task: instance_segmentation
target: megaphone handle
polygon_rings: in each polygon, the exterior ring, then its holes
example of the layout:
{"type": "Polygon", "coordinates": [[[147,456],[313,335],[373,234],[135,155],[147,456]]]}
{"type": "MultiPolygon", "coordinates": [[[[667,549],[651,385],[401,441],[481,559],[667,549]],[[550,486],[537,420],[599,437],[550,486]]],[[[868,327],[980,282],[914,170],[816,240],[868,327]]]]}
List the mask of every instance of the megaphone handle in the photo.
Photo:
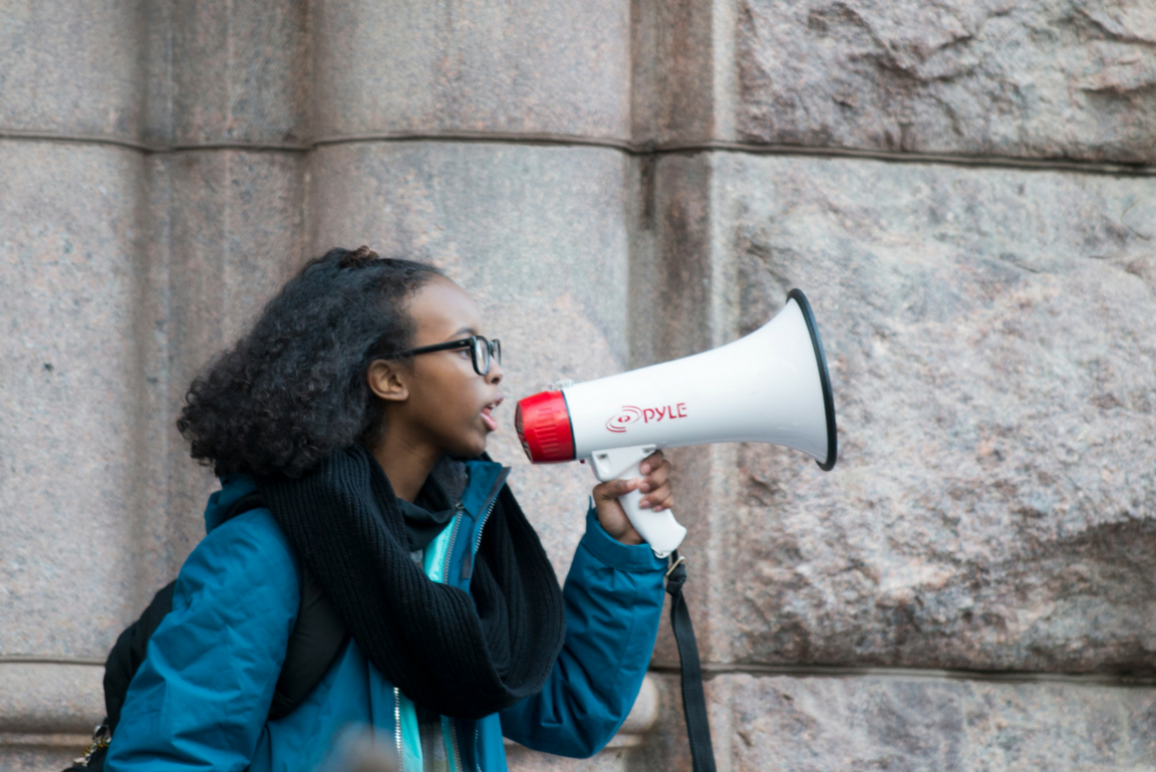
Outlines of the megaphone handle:
{"type": "MultiPolygon", "coordinates": [[[[664,558],[677,549],[688,531],[677,522],[669,509],[657,512],[639,507],[643,494],[638,490],[633,490],[618,499],[631,523],[651,547],[657,557],[664,558]]],[[[656,450],[655,445],[620,448],[593,452],[592,457],[592,466],[596,477],[603,482],[618,479],[631,479],[642,476],[640,469],[641,462],[656,450]]]]}

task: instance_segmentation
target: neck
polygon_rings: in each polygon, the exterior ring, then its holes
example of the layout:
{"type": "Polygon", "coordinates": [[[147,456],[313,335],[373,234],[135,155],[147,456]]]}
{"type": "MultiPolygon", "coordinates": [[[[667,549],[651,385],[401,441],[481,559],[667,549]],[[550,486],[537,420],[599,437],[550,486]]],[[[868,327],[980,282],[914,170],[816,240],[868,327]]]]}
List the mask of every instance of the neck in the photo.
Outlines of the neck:
{"type": "Polygon", "coordinates": [[[415,500],[431,470],[442,454],[439,450],[425,443],[415,442],[400,432],[387,430],[383,437],[371,451],[383,470],[396,496],[411,503],[415,500]]]}

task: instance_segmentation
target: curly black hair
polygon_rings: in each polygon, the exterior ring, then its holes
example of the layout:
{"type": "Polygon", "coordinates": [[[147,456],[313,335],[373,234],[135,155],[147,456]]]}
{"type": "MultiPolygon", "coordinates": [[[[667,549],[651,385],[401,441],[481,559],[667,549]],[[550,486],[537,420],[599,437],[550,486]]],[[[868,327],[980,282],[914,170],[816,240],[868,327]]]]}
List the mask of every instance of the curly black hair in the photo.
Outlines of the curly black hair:
{"type": "Polygon", "coordinates": [[[240,472],[262,476],[280,474],[295,478],[313,467],[332,452],[358,441],[371,442],[382,423],[382,404],[370,391],[364,374],[374,359],[389,359],[411,346],[415,327],[406,309],[405,300],[439,272],[434,266],[408,260],[382,258],[365,246],[353,251],[337,248],[310,262],[269,302],[251,330],[192,382],[176,427],[191,444],[191,456],[220,475],[240,472]]]}

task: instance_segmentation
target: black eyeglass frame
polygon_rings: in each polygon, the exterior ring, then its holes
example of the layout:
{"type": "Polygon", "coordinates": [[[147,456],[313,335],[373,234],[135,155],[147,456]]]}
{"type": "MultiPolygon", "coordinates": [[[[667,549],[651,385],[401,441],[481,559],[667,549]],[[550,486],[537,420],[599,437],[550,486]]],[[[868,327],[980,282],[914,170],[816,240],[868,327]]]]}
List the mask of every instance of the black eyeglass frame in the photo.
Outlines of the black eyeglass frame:
{"type": "Polygon", "coordinates": [[[394,358],[401,359],[421,354],[463,349],[469,349],[474,370],[480,376],[487,376],[490,370],[492,362],[496,360],[501,365],[501,345],[498,339],[491,340],[479,335],[473,335],[466,338],[412,349],[397,354],[394,358]],[[483,344],[485,353],[485,366],[484,371],[478,361],[479,342],[483,344]]]}

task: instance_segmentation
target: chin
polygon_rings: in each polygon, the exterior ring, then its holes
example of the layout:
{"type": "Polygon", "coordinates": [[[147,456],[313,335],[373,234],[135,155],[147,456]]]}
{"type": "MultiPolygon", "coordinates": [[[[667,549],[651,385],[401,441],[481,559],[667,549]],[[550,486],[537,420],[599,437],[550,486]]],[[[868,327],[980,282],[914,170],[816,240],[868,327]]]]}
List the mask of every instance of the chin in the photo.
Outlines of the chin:
{"type": "Polygon", "coordinates": [[[466,458],[471,458],[479,455],[486,450],[487,440],[485,436],[475,437],[465,441],[448,451],[450,455],[466,458]]]}

